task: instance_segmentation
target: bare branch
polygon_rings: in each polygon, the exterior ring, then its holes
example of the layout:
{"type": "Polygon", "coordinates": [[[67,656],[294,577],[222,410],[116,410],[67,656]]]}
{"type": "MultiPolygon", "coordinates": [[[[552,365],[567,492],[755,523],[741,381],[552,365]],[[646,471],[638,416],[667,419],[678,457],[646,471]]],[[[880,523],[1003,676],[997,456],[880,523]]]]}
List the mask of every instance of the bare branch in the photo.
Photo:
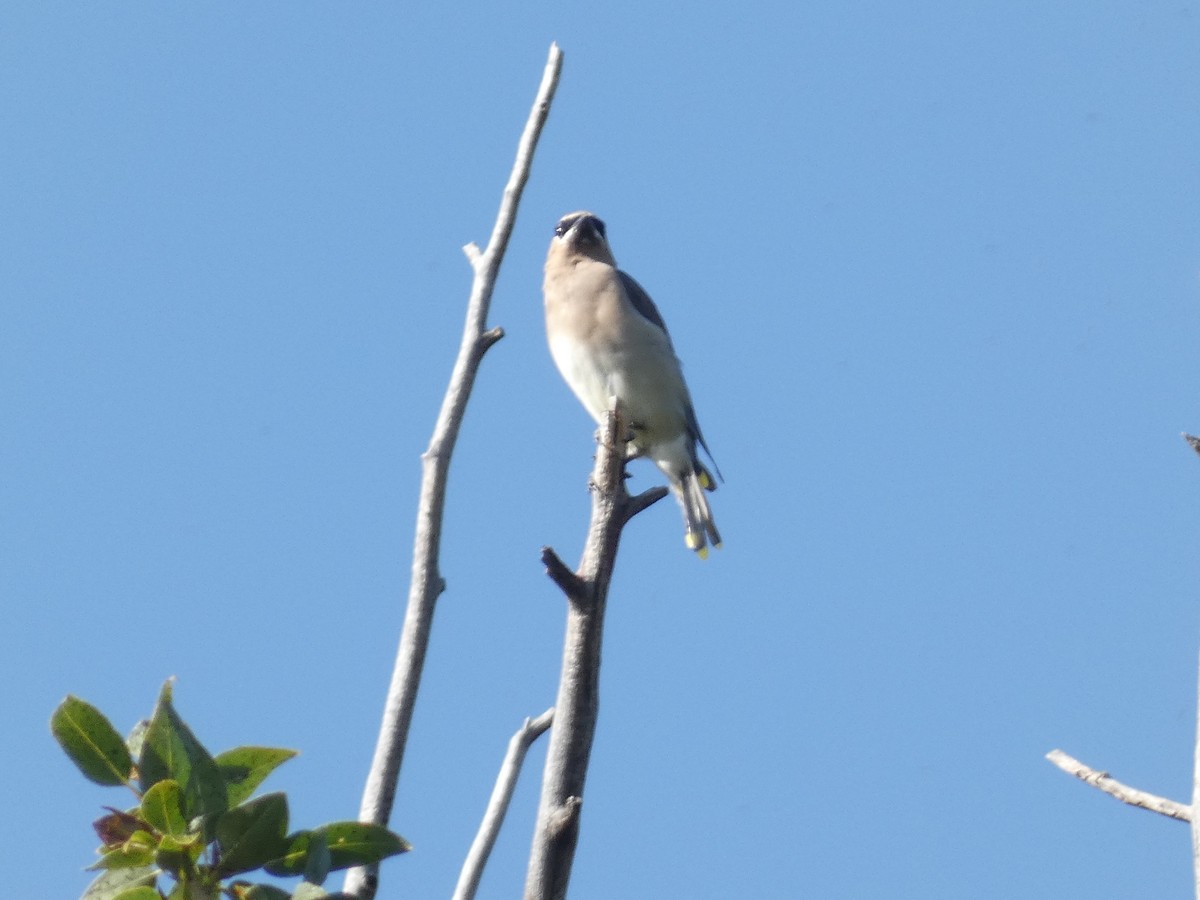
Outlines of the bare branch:
{"type": "Polygon", "coordinates": [[[624,486],[625,440],[620,436],[626,433],[619,408],[611,411],[604,426],[592,478],[592,518],[578,573],[571,573],[552,550],[545,548],[542,556],[550,575],[569,598],[560,683],[555,708],[555,722],[547,755],[525,891],[526,900],[564,900],[578,838],[583,793],[599,707],[599,671],[604,612],[622,528],[635,512],[649,505],[644,493],[636,505],[624,486]]]}
{"type": "Polygon", "coordinates": [[[1124,803],[1164,815],[1179,820],[1188,822],[1192,821],[1192,811],[1191,807],[1123,784],[1113,779],[1105,772],[1094,770],[1060,750],[1056,749],[1046,754],[1047,759],[1062,770],[1097,788],[1124,803]]]}
{"type": "Polygon", "coordinates": [[[576,603],[585,602],[587,588],[584,582],[566,565],[552,548],[543,546],[541,558],[543,563],[546,567],[548,576],[555,582],[571,602],[576,603]]]}
{"type": "MultiPolygon", "coordinates": [[[[1200,809],[1200,699],[1198,699],[1197,716],[1197,735],[1194,753],[1193,788],[1191,812],[1191,836],[1193,855],[1193,862],[1194,882],[1196,897],[1200,900],[1200,815],[1196,815],[1195,811],[1200,809]]],[[[1193,446],[1200,454],[1200,449],[1195,438],[1189,438],[1193,442],[1193,446]]],[[[1198,683],[1198,698],[1200,698],[1200,683],[1198,683]]]]}
{"type": "Polygon", "coordinates": [[[668,488],[661,486],[657,486],[630,498],[629,502],[625,510],[625,516],[627,521],[650,506],[667,496],[669,492],[668,488]]]}
{"type": "MultiPolygon", "coordinates": [[[[360,820],[385,826],[390,818],[430,634],[436,600],[445,586],[438,565],[447,476],[450,462],[473,384],[484,353],[503,333],[485,330],[492,292],[511,232],[541,130],[545,124],[561,71],[562,52],[552,44],[537,97],[519,143],[515,164],[506,186],[489,243],[481,255],[465,250],[475,272],[460,349],[428,449],[422,456],[423,467],[408,604],[392,679],[387,695],[381,729],[360,808],[360,820]]],[[[361,900],[373,898],[378,886],[378,865],[349,870],[343,889],[361,900]]]]}
{"type": "Polygon", "coordinates": [[[452,900],[472,900],[478,889],[484,867],[493,848],[512,797],[526,753],[535,740],[550,728],[554,711],[552,707],[535,719],[526,719],[521,727],[510,740],[507,752],[478,832],[464,863],[452,900]]]}
{"type": "Polygon", "coordinates": [[[495,327],[483,333],[480,337],[481,347],[481,354],[504,337],[505,333],[502,327],[495,327]]]}

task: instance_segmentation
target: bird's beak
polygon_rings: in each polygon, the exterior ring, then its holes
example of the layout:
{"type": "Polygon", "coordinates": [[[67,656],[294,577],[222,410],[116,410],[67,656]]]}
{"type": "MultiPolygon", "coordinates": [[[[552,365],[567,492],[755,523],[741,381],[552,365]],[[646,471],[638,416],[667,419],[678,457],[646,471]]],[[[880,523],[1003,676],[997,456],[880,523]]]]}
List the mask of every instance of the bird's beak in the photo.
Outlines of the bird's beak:
{"type": "Polygon", "coordinates": [[[591,216],[584,216],[574,223],[564,238],[577,246],[597,245],[603,243],[604,239],[596,219],[591,216]]]}

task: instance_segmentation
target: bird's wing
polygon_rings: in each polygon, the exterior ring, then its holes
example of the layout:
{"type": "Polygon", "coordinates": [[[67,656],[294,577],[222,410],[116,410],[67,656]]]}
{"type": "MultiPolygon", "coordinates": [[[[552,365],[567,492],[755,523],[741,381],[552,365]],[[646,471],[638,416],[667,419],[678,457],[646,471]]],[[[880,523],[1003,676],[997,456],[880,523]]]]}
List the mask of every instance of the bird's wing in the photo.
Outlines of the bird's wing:
{"type": "Polygon", "coordinates": [[[661,330],[667,337],[670,344],[670,338],[664,320],[649,295],[633,278],[623,271],[618,270],[617,274],[631,304],[638,313],[661,330]]]}
{"type": "MultiPolygon", "coordinates": [[[[712,464],[715,471],[719,479],[723,482],[724,478],[714,457],[705,440],[696,417],[694,409],[689,399],[687,414],[688,428],[692,435],[702,448],[712,464]]],[[[710,487],[705,485],[706,489],[711,490],[715,488],[715,484],[710,487]]]]}
{"type": "MultiPolygon", "coordinates": [[[[671,342],[664,320],[649,295],[633,278],[623,271],[617,271],[620,281],[631,304],[638,313],[661,330],[670,346],[671,342]]],[[[689,397],[687,401],[687,423],[689,431],[705,452],[717,473],[718,477],[724,480],[719,468],[704,438],[689,397]]]]}

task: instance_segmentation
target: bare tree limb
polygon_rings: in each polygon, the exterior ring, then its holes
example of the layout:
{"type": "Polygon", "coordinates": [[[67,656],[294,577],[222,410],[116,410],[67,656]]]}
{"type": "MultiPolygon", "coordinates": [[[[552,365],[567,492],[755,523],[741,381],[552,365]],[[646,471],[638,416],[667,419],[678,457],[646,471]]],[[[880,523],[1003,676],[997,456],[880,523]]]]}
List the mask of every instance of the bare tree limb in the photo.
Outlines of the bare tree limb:
{"type": "Polygon", "coordinates": [[[587,588],[583,580],[566,565],[552,548],[544,546],[541,558],[549,576],[563,592],[566,597],[573,603],[581,603],[585,601],[587,588]]]}
{"type": "MultiPolygon", "coordinates": [[[[499,329],[485,330],[492,293],[514,224],[521,196],[528,179],[537,142],[548,115],[561,70],[562,52],[553,43],[534,105],[519,143],[515,164],[503,194],[497,218],[486,249],[481,253],[473,244],[465,250],[475,273],[459,352],[428,449],[422,456],[423,467],[408,604],[378,740],[360,808],[361,821],[386,825],[393,809],[398,780],[429,640],[436,600],[445,587],[438,564],[448,469],[473,384],[485,351],[503,336],[499,329]]],[[[373,898],[378,886],[378,866],[350,869],[343,890],[362,900],[373,898]]]]}
{"type": "Polygon", "coordinates": [[[598,712],[599,672],[604,611],[622,528],[634,513],[665,495],[665,490],[655,489],[633,498],[624,486],[625,430],[620,409],[610,411],[604,426],[592,478],[593,505],[590,528],[578,573],[571,573],[552,550],[545,548],[542,556],[550,576],[568,596],[567,623],[560,683],[555,708],[555,719],[547,755],[525,891],[526,900],[564,900],[578,838],[584,787],[598,712]]]}
{"type": "Polygon", "coordinates": [[[1192,807],[1125,785],[1113,779],[1105,772],[1094,770],[1060,750],[1056,749],[1045,755],[1047,759],[1066,773],[1073,775],[1091,786],[1095,787],[1126,804],[1152,811],[1187,823],[1192,821],[1192,807]]]}
{"type": "Polygon", "coordinates": [[[552,707],[535,719],[527,719],[510,740],[507,752],[478,832],[464,863],[452,900],[472,900],[477,892],[484,868],[493,848],[511,800],[526,753],[535,740],[550,728],[554,711],[552,707]]]}
{"type": "MultiPolygon", "coordinates": [[[[1200,682],[1198,682],[1198,693],[1196,738],[1193,750],[1193,780],[1191,804],[1186,805],[1127,786],[1109,777],[1107,773],[1093,770],[1061,751],[1056,749],[1047,754],[1047,759],[1064,771],[1109,794],[1122,802],[1190,823],[1195,897],[1200,900],[1200,682]]],[[[1200,438],[1184,432],[1182,436],[1196,453],[1200,455],[1200,438]]]]}
{"type": "MultiPolygon", "coordinates": [[[[1192,842],[1194,882],[1197,900],[1200,900],[1200,815],[1196,815],[1196,810],[1200,810],[1200,702],[1198,702],[1197,713],[1197,735],[1194,753],[1193,786],[1191,813],[1191,838],[1192,842]]],[[[1200,698],[1200,681],[1198,681],[1198,698],[1200,698]]],[[[1193,444],[1199,453],[1200,448],[1193,444]]]]}
{"type": "Polygon", "coordinates": [[[624,511],[624,518],[626,522],[649,506],[667,496],[669,492],[668,488],[660,486],[649,489],[642,493],[631,497],[624,511]]]}

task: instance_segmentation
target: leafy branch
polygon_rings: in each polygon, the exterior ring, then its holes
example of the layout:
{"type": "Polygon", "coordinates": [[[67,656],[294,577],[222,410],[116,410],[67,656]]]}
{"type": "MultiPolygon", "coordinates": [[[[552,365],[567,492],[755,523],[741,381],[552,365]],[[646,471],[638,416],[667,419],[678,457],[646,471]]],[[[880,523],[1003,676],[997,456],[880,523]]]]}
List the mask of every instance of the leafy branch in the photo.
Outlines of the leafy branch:
{"type": "Polygon", "coordinates": [[[336,896],[320,887],[330,872],[375,862],[411,849],[403,838],[378,825],[344,821],[289,833],[287,796],[279,791],[250,799],[257,788],[277,767],[297,754],[293,750],[254,746],[240,747],[212,756],[174,709],[171,681],[164,684],[151,718],[135,727],[126,739],[97,708],[74,696],[67,696],[50,719],[53,736],[86,778],[100,785],[127,788],[138,802],[126,811],[112,807],[92,824],[101,842],[100,859],[90,867],[101,872],[84,893],[83,900],[190,900],[309,900],[336,896]],[[253,883],[238,877],[260,869],[271,876],[302,876],[302,883],[293,893],[268,883],[253,883]]]}

